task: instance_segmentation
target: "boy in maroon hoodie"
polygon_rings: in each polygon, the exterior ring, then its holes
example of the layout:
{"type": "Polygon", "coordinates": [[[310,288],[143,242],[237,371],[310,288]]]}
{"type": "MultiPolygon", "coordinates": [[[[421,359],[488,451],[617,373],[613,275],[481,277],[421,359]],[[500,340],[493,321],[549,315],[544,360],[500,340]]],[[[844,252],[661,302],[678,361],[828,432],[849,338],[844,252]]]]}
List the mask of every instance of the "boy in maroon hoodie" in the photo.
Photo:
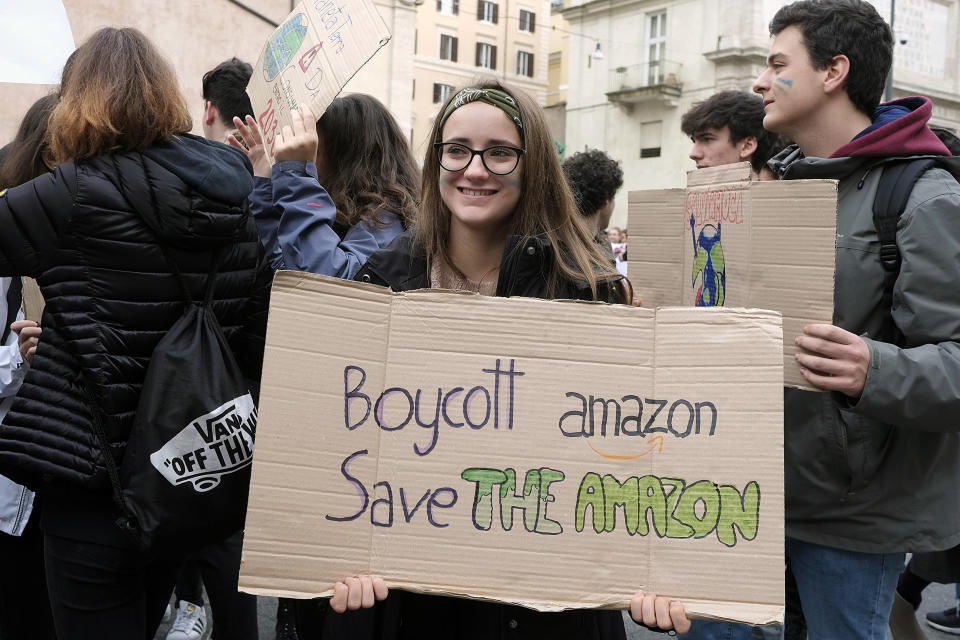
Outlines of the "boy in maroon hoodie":
{"type": "Polygon", "coordinates": [[[753,85],[765,106],[764,127],[797,141],[768,164],[781,179],[827,178],[839,180],[834,324],[810,324],[796,339],[803,376],[822,393],[785,389],[785,458],[786,558],[797,580],[810,638],[884,639],[896,582],[906,552],[946,549],[960,543],[960,343],[960,184],[960,166],[926,124],[933,107],[927,98],[911,97],[878,106],[892,58],[893,35],[871,5],[860,0],[805,0],[780,8],[769,27],[774,38],[766,69],[753,85]],[[885,164],[910,156],[933,156],[937,162],[915,184],[896,228],[899,257],[891,303],[883,295],[885,274],[872,209],[885,164]]]}

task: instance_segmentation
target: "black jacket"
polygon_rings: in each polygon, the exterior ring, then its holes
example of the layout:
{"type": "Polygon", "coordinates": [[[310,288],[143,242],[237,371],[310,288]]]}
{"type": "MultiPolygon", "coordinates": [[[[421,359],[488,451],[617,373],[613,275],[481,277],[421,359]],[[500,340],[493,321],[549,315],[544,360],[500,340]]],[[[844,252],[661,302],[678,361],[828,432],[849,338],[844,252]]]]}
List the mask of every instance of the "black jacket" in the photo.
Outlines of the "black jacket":
{"type": "MultiPolygon", "coordinates": [[[[495,640],[499,638],[570,640],[623,640],[625,636],[624,622],[620,611],[575,610],[552,613],[544,613],[518,606],[451,597],[394,591],[387,599],[373,608],[338,615],[327,609],[326,601],[299,605],[302,637],[319,637],[340,640],[422,640],[432,638],[451,640],[495,640]]],[[[548,241],[541,237],[513,237],[508,238],[503,256],[497,290],[497,296],[548,297],[548,275],[555,255],[548,241]]],[[[388,286],[395,291],[430,287],[424,251],[413,240],[412,232],[406,232],[387,247],[373,254],[357,275],[356,280],[388,286]]],[[[590,289],[585,282],[563,281],[553,298],[592,299],[590,289]]],[[[598,283],[598,293],[601,300],[619,301],[616,281],[598,283]]]]}
{"type": "Polygon", "coordinates": [[[246,200],[253,183],[249,161],[236,150],[188,134],[139,152],[108,155],[60,165],[55,171],[0,195],[0,276],[25,275],[36,277],[46,302],[39,346],[23,385],[0,430],[0,473],[28,486],[109,494],[103,458],[91,426],[92,399],[102,408],[112,455],[121,462],[146,367],[155,345],[184,311],[184,295],[164,256],[160,243],[170,246],[195,300],[200,298],[215,251],[225,247],[215,284],[213,307],[246,375],[259,379],[271,275],[246,200]]]}
{"type": "MultiPolygon", "coordinates": [[[[500,297],[516,297],[591,300],[592,296],[588,283],[584,281],[561,280],[556,291],[551,295],[549,288],[549,278],[556,257],[549,240],[542,236],[511,236],[507,239],[501,263],[496,295],[500,297]]],[[[390,287],[393,291],[404,291],[430,287],[426,254],[414,241],[413,231],[409,230],[394,240],[389,246],[374,253],[354,279],[390,287]]],[[[598,282],[597,298],[601,301],[613,303],[621,302],[619,281],[623,278],[619,276],[615,279],[598,282]]]]}

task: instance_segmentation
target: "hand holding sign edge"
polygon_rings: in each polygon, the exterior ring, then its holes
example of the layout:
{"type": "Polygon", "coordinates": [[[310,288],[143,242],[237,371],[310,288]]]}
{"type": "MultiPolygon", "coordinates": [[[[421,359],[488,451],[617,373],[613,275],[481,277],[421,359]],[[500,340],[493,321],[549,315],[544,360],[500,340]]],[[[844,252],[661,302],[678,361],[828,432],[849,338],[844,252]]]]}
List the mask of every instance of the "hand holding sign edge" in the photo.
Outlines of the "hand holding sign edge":
{"type": "Polygon", "coordinates": [[[337,582],[334,586],[334,593],[330,601],[331,608],[338,613],[342,613],[348,610],[354,610],[373,607],[376,601],[384,600],[389,594],[388,588],[382,578],[365,575],[346,578],[343,582],[337,582]]]}

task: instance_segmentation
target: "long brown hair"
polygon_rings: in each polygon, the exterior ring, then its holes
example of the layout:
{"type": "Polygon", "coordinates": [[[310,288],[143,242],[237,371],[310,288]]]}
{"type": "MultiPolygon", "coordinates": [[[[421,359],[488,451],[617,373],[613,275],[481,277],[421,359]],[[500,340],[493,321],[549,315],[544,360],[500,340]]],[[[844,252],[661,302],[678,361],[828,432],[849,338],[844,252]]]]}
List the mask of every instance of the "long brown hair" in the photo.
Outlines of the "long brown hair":
{"type": "MultiPolygon", "coordinates": [[[[510,220],[509,235],[533,236],[544,235],[549,239],[555,254],[554,266],[549,278],[549,291],[555,296],[561,278],[586,282],[596,299],[598,279],[622,279],[600,252],[578,212],[574,198],[564,177],[558,157],[541,108],[525,93],[493,79],[486,79],[469,86],[482,89],[498,89],[507,93],[516,101],[523,125],[521,135],[525,149],[521,179],[521,195],[510,220]]],[[[426,250],[428,263],[438,256],[450,264],[449,247],[451,213],[442,200],[439,188],[440,166],[431,143],[443,141],[439,115],[434,122],[430,138],[431,147],[424,161],[422,187],[422,203],[416,226],[416,242],[426,250]]],[[[622,302],[629,303],[631,297],[625,288],[618,287],[622,302]]],[[[442,115],[459,92],[455,91],[439,110],[442,115]]]]}
{"type": "Polygon", "coordinates": [[[412,223],[417,213],[420,175],[409,145],[393,117],[383,104],[374,97],[364,94],[352,94],[334,99],[317,123],[317,131],[322,140],[323,150],[328,170],[323,185],[335,203],[337,210],[337,222],[346,226],[353,226],[362,220],[381,226],[387,223],[379,218],[381,212],[391,212],[399,217],[405,228],[412,223]]]}
{"type": "Polygon", "coordinates": [[[172,68],[145,36],[137,29],[104,27],[96,32],[69,57],[63,71],[59,101],[49,120],[51,149],[58,162],[71,161],[103,154],[133,150],[142,150],[160,141],[191,130],[192,122],[172,68]]]}
{"type": "Polygon", "coordinates": [[[57,102],[57,94],[50,94],[39,99],[28,109],[20,125],[15,138],[11,143],[0,167],[0,190],[20,185],[47,172],[48,168],[44,160],[44,155],[49,149],[47,141],[48,122],[52,111],[57,102]]]}

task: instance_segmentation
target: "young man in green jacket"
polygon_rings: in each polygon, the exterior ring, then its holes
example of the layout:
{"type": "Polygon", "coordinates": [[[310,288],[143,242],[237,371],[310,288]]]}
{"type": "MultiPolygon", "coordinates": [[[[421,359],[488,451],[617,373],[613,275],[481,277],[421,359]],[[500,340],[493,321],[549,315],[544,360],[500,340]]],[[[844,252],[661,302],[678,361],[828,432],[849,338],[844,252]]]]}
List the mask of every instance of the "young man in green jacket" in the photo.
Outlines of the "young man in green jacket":
{"type": "Polygon", "coordinates": [[[960,543],[960,289],[960,184],[960,163],[943,157],[917,180],[898,223],[897,240],[901,260],[890,303],[884,301],[884,273],[872,208],[884,166],[899,157],[950,155],[926,124],[933,108],[926,98],[906,98],[878,106],[892,58],[893,39],[890,29],[869,3],[858,0],[804,0],[781,8],[769,25],[773,40],[765,72],[754,82],[765,108],[764,127],[797,141],[768,164],[781,179],[834,179],[839,180],[834,322],[808,325],[796,339],[804,378],[822,393],[785,389],[786,557],[798,584],[810,638],[884,639],[894,590],[905,552],[944,549],[960,543]]]}

